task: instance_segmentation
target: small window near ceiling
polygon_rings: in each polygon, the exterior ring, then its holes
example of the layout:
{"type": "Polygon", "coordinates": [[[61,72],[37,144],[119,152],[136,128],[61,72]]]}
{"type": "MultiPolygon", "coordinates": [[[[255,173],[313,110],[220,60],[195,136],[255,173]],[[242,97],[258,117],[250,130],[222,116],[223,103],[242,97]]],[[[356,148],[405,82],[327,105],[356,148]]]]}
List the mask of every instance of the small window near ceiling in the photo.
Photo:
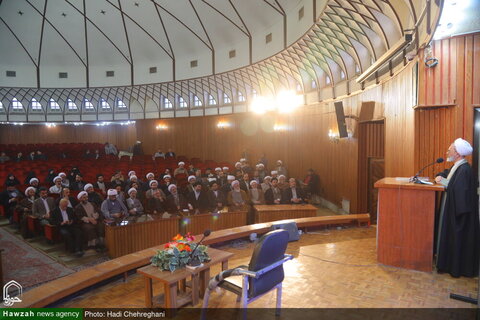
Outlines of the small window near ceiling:
{"type": "Polygon", "coordinates": [[[316,89],[317,88],[317,84],[315,80],[312,80],[311,83],[311,87],[312,89],[316,89]]]}
{"type": "Polygon", "coordinates": [[[172,109],[173,107],[173,106],[171,102],[168,98],[164,97],[163,100],[164,108],[167,109],[172,109]]]}
{"type": "Polygon", "coordinates": [[[223,100],[224,104],[230,104],[231,102],[231,100],[229,96],[225,93],[223,95],[223,100]]]}
{"type": "Polygon", "coordinates": [[[179,96],[179,107],[182,108],[187,108],[187,102],[182,98],[184,97],[179,96]]]}
{"type": "Polygon", "coordinates": [[[117,108],[122,109],[126,109],[127,107],[126,105],[122,100],[118,99],[117,102],[117,108]]]}
{"type": "Polygon", "coordinates": [[[1,101],[0,102],[0,109],[3,109],[3,105],[1,101]]]}
{"type": "Polygon", "coordinates": [[[12,100],[12,109],[15,110],[23,110],[23,106],[21,102],[17,100],[18,99],[14,97],[12,100]]]}
{"type": "Polygon", "coordinates": [[[296,85],[296,90],[297,92],[301,92],[302,90],[302,86],[299,84],[296,85]]]}
{"type": "Polygon", "coordinates": [[[108,103],[105,99],[100,99],[100,106],[102,110],[105,110],[110,109],[110,105],[108,103]]]}
{"type": "Polygon", "coordinates": [[[239,102],[243,102],[245,101],[245,97],[239,90],[238,93],[238,100],[239,102]]]}
{"type": "Polygon", "coordinates": [[[329,76],[326,76],[326,84],[331,84],[331,80],[329,76]]]}
{"type": "Polygon", "coordinates": [[[60,110],[60,107],[58,103],[52,98],[50,98],[49,103],[50,110],[60,110]]]}
{"type": "Polygon", "coordinates": [[[217,103],[213,96],[211,95],[209,95],[208,100],[208,104],[211,105],[216,105],[217,103]]]}
{"type": "Polygon", "coordinates": [[[345,79],[345,74],[342,70],[340,74],[341,78],[341,79],[345,79]]]}
{"type": "Polygon", "coordinates": [[[193,101],[194,99],[194,106],[196,107],[200,107],[202,106],[202,102],[195,94],[193,101]]]}
{"type": "Polygon", "coordinates": [[[257,92],[254,88],[252,91],[252,96],[253,98],[257,97],[257,92]]]}
{"type": "Polygon", "coordinates": [[[67,109],[70,111],[76,111],[78,110],[77,106],[71,99],[67,99],[67,109]]]}
{"type": "Polygon", "coordinates": [[[41,111],[42,109],[42,105],[34,98],[32,98],[31,103],[31,109],[34,111],[41,111]]]}
{"type": "Polygon", "coordinates": [[[360,73],[361,71],[360,67],[357,63],[355,66],[355,69],[356,73],[360,73]]]}
{"type": "Polygon", "coordinates": [[[88,99],[84,99],[84,106],[86,110],[94,110],[94,106],[93,105],[88,99]]]}

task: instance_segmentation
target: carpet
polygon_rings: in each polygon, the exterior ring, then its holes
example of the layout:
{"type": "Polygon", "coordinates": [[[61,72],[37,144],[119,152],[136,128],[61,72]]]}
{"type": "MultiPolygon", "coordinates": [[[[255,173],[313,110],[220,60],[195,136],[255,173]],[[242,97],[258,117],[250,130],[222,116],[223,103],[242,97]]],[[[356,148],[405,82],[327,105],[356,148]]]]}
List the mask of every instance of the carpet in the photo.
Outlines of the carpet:
{"type": "Polygon", "coordinates": [[[5,283],[11,280],[17,281],[22,286],[24,290],[75,272],[75,271],[62,265],[40,251],[37,250],[8,232],[4,228],[0,228],[0,248],[4,249],[2,256],[4,279],[5,283]]]}

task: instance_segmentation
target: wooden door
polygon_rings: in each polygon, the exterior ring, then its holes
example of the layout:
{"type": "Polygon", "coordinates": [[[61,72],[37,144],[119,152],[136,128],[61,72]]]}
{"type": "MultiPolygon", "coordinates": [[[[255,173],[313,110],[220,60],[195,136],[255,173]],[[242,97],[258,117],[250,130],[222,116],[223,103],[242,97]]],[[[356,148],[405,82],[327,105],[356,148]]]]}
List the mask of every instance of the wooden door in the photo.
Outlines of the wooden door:
{"type": "Polygon", "coordinates": [[[368,181],[368,211],[371,216],[371,223],[376,223],[377,219],[377,210],[378,194],[378,190],[374,186],[375,182],[385,177],[385,164],[383,158],[369,158],[368,181]]]}

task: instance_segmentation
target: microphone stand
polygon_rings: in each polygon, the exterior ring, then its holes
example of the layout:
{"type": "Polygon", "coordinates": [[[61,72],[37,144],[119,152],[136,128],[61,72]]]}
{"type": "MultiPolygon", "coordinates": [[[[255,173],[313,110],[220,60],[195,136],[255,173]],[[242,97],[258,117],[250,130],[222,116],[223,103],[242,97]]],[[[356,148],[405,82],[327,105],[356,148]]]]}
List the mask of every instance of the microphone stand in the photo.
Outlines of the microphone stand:
{"type": "Polygon", "coordinates": [[[187,266],[196,267],[200,265],[200,260],[199,262],[198,258],[194,258],[194,256],[193,256],[195,252],[204,239],[210,235],[211,231],[209,230],[205,230],[202,238],[197,244],[193,251],[190,253],[189,258],[190,256],[190,261],[187,266]]]}

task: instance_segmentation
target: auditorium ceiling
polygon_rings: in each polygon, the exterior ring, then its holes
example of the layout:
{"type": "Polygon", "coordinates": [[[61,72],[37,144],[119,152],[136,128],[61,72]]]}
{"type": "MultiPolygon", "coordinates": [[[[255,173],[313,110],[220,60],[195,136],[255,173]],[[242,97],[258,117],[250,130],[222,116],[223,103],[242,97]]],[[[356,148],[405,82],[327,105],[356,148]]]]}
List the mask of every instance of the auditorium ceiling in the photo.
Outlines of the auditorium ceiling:
{"type": "Polygon", "coordinates": [[[282,90],[292,90],[300,94],[318,91],[326,87],[340,87],[348,94],[398,64],[406,63],[405,54],[416,50],[431,41],[443,2],[438,0],[176,0],[0,0],[0,39],[2,46],[0,57],[0,121],[58,121],[125,120],[229,113],[247,111],[249,101],[257,95],[275,94],[282,90]]]}

